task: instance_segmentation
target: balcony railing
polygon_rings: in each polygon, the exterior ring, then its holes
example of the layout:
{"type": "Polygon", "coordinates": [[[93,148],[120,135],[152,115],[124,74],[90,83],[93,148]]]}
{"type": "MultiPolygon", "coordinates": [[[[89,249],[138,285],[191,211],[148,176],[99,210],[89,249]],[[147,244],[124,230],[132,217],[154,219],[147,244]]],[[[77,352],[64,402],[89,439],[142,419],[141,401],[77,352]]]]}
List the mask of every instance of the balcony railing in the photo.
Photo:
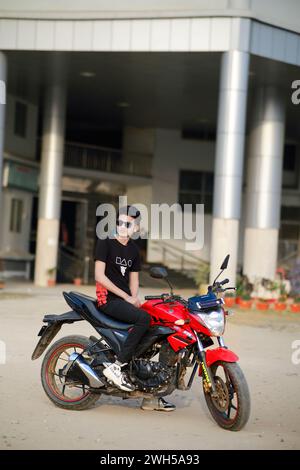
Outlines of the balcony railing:
{"type": "Polygon", "coordinates": [[[64,165],[68,167],[80,168],[90,170],[107,172],[120,173],[126,175],[130,175],[147,177],[151,177],[152,154],[141,154],[132,152],[127,154],[125,159],[122,150],[118,150],[102,147],[94,146],[72,142],[65,142],[64,165]]]}

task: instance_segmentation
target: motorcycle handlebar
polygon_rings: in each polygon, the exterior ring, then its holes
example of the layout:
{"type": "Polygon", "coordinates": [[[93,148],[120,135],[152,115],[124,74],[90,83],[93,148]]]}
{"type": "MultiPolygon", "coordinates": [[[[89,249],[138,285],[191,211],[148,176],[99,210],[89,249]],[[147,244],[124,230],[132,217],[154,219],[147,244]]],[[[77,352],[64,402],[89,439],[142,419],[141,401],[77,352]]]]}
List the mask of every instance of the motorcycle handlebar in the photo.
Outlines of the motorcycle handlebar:
{"type": "Polygon", "coordinates": [[[164,293],[160,295],[148,295],[144,296],[145,300],[157,299],[164,300],[169,301],[167,300],[173,301],[171,300],[176,300],[186,305],[189,303],[179,295],[177,295],[164,293]]]}
{"type": "Polygon", "coordinates": [[[160,299],[162,298],[160,294],[159,296],[153,295],[146,295],[144,298],[147,300],[156,299],[160,299]]]}

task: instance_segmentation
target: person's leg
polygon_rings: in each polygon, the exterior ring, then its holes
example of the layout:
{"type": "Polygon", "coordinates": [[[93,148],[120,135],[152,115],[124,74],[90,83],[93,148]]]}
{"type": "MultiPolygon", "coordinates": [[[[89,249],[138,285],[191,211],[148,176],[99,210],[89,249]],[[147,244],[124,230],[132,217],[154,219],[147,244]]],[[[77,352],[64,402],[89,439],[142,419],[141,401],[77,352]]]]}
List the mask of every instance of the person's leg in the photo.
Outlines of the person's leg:
{"type": "Polygon", "coordinates": [[[122,299],[117,299],[109,302],[102,308],[104,313],[119,321],[124,321],[122,322],[133,324],[133,325],[118,357],[120,361],[125,362],[130,361],[140,340],[150,326],[150,315],[142,309],[138,308],[122,299]]]}
{"type": "Polygon", "coordinates": [[[125,342],[125,348],[123,347],[121,352],[118,355],[118,359],[115,363],[107,364],[103,372],[105,376],[122,390],[131,391],[135,389],[134,385],[129,381],[126,372],[122,372],[122,367],[128,363],[133,355],[134,349],[149,326],[150,322],[150,316],[144,311],[136,307],[121,299],[117,299],[108,302],[105,306],[101,306],[101,310],[106,314],[117,320],[132,324],[134,325],[131,330],[125,342]]]}

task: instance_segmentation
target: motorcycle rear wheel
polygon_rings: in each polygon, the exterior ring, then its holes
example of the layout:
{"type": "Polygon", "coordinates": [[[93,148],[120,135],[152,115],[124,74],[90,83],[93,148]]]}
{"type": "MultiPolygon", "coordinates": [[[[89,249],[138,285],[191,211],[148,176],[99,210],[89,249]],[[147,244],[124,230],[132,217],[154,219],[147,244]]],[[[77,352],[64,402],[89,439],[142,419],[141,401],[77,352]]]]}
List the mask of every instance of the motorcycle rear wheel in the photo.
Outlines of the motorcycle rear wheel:
{"type": "Polygon", "coordinates": [[[209,392],[205,392],[204,387],[203,388],[205,399],[209,410],[212,416],[219,426],[227,430],[234,431],[239,431],[245,426],[249,418],[250,412],[250,395],[247,383],[244,375],[241,369],[237,363],[229,363],[222,361],[218,361],[211,366],[211,370],[215,380],[218,394],[218,398],[213,398],[209,392]]]}
{"type": "Polygon", "coordinates": [[[99,398],[99,394],[95,394],[90,392],[87,387],[78,385],[71,387],[64,383],[59,373],[59,367],[67,364],[68,360],[67,357],[73,352],[80,353],[90,345],[89,339],[84,336],[78,335],[72,335],[63,338],[57,341],[50,347],[45,356],[42,364],[41,373],[41,379],[44,390],[49,399],[58,407],[70,410],[84,410],[90,408],[96,403],[99,398]]]}

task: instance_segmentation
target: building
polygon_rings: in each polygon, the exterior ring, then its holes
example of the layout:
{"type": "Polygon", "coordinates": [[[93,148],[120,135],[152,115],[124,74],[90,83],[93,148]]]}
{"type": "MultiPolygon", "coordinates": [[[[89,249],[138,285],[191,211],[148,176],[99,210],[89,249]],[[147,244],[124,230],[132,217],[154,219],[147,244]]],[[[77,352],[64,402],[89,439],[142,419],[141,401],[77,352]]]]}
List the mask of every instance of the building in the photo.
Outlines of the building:
{"type": "Polygon", "coordinates": [[[184,252],[184,240],[147,240],[147,261],[189,267],[201,260],[212,261],[211,277],[215,274],[225,254],[232,254],[228,275],[234,283],[237,268],[251,277],[274,277],[278,261],[298,253],[300,217],[299,127],[300,107],[292,102],[292,83],[300,77],[300,3],[293,1],[250,0],[120,1],[91,0],[59,1],[46,2],[13,0],[8,3],[0,2],[0,78],[1,82],[0,145],[0,165],[3,169],[1,205],[0,256],[2,277],[20,275],[34,278],[37,285],[45,285],[57,268],[59,277],[71,269],[73,276],[92,273],[91,262],[94,243],[96,206],[101,202],[117,202],[117,195],[127,194],[129,202],[158,203],[205,202],[205,246],[197,252],[184,252]]]}

